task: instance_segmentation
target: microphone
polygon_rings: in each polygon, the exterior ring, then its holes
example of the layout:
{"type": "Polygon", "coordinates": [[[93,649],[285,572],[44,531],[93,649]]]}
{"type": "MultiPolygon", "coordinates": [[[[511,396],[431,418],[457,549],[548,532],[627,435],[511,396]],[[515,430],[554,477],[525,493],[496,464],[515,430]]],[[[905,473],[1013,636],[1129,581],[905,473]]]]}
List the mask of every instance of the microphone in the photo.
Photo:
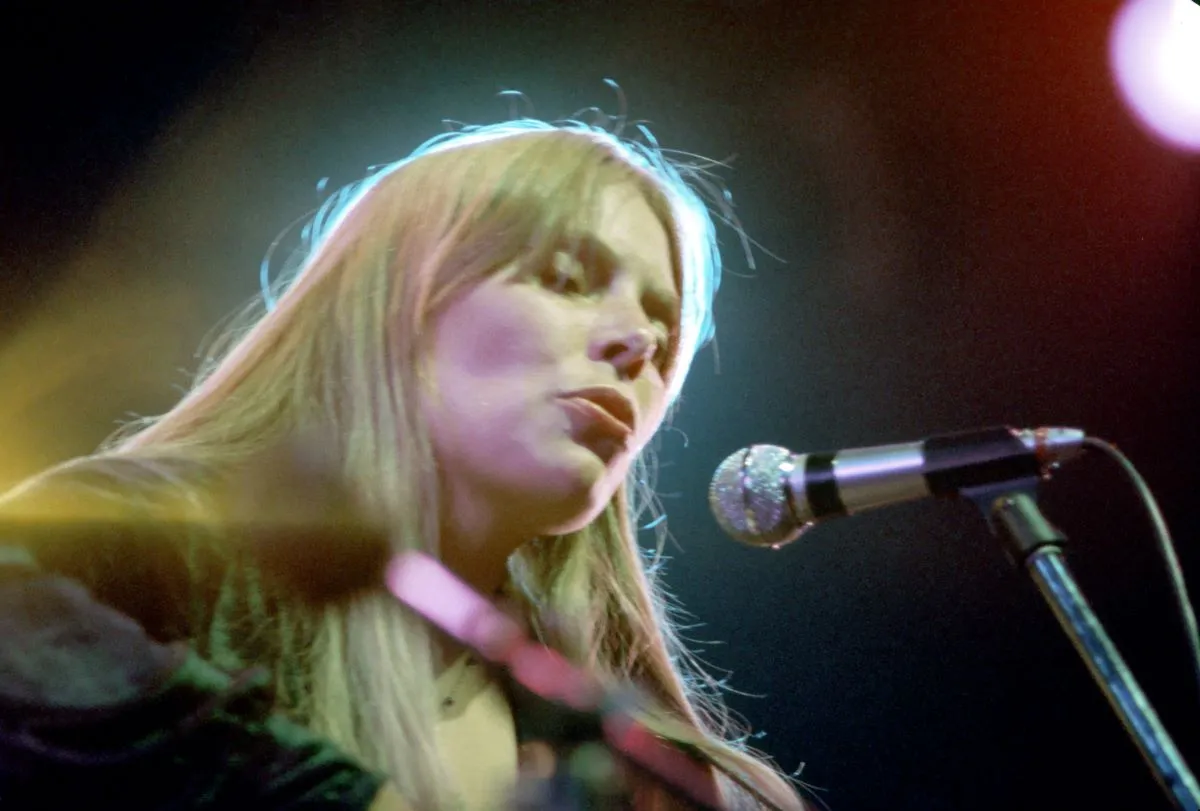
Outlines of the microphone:
{"type": "Polygon", "coordinates": [[[1004,426],[935,436],[922,441],[801,455],[775,445],[754,445],[731,454],[718,466],[709,489],[709,504],[720,526],[733,538],[748,545],[777,548],[796,539],[803,531],[823,520],[929,496],[954,496],[976,487],[1023,478],[1044,478],[1051,469],[1080,453],[1086,434],[1077,428],[1052,427],[1018,430],[1004,426]]]}

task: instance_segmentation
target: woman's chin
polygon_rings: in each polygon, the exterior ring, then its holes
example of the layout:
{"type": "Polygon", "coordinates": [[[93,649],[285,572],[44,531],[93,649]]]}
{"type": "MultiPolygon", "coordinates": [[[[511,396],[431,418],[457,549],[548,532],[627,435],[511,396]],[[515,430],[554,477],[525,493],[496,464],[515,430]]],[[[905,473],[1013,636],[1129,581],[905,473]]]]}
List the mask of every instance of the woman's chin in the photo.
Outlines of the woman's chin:
{"type": "Polygon", "coordinates": [[[607,464],[602,455],[586,445],[568,441],[550,447],[543,445],[537,455],[526,459],[525,464],[510,466],[502,486],[491,490],[487,497],[507,516],[506,520],[521,524],[533,535],[556,535],[579,530],[595,519],[609,503],[625,475],[627,467],[620,458],[610,459],[607,464]]]}
{"type": "Polygon", "coordinates": [[[570,464],[558,466],[539,487],[530,489],[537,493],[537,510],[545,516],[548,528],[545,534],[562,534],[580,529],[596,518],[610,501],[621,479],[598,456],[581,447],[570,464]]]}

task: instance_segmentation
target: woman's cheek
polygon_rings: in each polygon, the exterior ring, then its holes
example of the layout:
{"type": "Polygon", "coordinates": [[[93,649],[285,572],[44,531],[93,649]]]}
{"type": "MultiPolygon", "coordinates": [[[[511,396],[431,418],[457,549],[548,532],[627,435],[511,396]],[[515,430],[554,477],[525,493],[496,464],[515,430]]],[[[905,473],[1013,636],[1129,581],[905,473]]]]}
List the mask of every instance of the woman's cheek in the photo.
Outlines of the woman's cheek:
{"type": "Polygon", "coordinates": [[[516,371],[525,371],[526,367],[556,358],[560,347],[568,342],[564,329],[569,329],[569,325],[557,322],[546,313],[528,307],[517,310],[483,312],[471,317],[458,327],[458,335],[463,339],[456,354],[463,369],[471,374],[489,376],[516,371]]]}

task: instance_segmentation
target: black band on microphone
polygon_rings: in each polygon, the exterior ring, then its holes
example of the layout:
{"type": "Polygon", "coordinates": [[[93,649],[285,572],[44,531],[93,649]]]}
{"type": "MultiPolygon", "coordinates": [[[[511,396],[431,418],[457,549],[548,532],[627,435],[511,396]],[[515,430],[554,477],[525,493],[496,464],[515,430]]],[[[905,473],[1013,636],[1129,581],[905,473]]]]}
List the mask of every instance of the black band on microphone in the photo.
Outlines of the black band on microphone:
{"type": "Polygon", "coordinates": [[[1036,457],[1008,427],[997,427],[931,437],[923,442],[925,479],[931,493],[941,496],[955,495],[964,489],[988,484],[1039,476],[1042,470],[1036,457]]]}
{"type": "Polygon", "coordinates": [[[846,515],[848,511],[840,496],[834,473],[834,460],[837,453],[813,453],[806,456],[804,474],[805,494],[814,519],[846,515]]]}

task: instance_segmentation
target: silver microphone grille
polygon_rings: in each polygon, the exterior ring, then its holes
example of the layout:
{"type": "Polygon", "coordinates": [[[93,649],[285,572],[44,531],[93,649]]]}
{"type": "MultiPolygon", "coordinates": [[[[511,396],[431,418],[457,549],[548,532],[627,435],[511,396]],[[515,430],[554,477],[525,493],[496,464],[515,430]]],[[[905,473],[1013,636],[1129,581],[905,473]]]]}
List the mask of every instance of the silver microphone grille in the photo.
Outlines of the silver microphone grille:
{"type": "Polygon", "coordinates": [[[718,467],[709,487],[709,505],[720,526],[733,538],[747,545],[777,547],[795,539],[807,526],[796,521],[788,501],[788,479],[792,469],[791,454],[786,448],[770,445],[754,445],[731,454],[718,467]]]}

